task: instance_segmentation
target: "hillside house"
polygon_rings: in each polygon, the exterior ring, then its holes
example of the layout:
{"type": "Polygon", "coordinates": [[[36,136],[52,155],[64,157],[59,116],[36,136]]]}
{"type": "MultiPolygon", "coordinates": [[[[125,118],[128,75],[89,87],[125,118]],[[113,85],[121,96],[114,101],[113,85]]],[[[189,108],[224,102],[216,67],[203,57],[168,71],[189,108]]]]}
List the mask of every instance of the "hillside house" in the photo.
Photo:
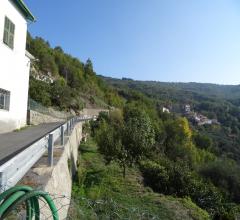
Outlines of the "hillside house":
{"type": "Polygon", "coordinates": [[[0,69],[1,67],[0,76],[0,133],[7,132],[21,127],[26,124],[28,96],[29,79],[30,59],[33,58],[26,50],[27,23],[34,21],[34,17],[22,0],[1,0],[0,7],[0,69]]]}
{"type": "Polygon", "coordinates": [[[190,113],[191,111],[191,106],[188,104],[184,106],[185,112],[186,113],[190,113]]]}
{"type": "Polygon", "coordinates": [[[168,108],[164,107],[162,108],[162,112],[170,113],[170,110],[168,108]]]}

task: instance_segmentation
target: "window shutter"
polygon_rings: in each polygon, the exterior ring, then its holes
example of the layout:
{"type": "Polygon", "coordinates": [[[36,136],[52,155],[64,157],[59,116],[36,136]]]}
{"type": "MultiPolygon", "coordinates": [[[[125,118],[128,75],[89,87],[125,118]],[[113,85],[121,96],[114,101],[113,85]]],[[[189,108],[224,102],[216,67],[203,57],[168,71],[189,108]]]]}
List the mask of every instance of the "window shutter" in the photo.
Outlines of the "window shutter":
{"type": "Polygon", "coordinates": [[[9,112],[10,106],[10,94],[8,94],[10,93],[6,94],[5,105],[5,110],[8,110],[9,112]]]}
{"type": "Polygon", "coordinates": [[[10,22],[12,21],[6,17],[5,18],[4,31],[3,42],[7,45],[12,49],[13,49],[14,45],[14,39],[15,27],[14,23],[10,22]]]}
{"type": "Polygon", "coordinates": [[[8,42],[8,33],[5,29],[4,32],[4,36],[3,41],[6,45],[8,42]]]}
{"type": "Polygon", "coordinates": [[[13,43],[14,45],[13,39],[14,41],[13,37],[14,36],[10,34],[9,39],[9,47],[13,49],[13,43]]]}
{"type": "Polygon", "coordinates": [[[8,18],[6,16],[5,18],[5,29],[8,30],[9,30],[10,26],[10,22],[8,18]]]}
{"type": "Polygon", "coordinates": [[[10,29],[10,33],[14,35],[15,27],[16,26],[12,23],[11,22],[10,29]]]}
{"type": "Polygon", "coordinates": [[[3,109],[9,111],[10,107],[10,91],[5,90],[1,89],[0,90],[0,109],[3,109]]]}
{"type": "Polygon", "coordinates": [[[4,109],[4,98],[3,94],[0,93],[0,109],[4,109]]]}

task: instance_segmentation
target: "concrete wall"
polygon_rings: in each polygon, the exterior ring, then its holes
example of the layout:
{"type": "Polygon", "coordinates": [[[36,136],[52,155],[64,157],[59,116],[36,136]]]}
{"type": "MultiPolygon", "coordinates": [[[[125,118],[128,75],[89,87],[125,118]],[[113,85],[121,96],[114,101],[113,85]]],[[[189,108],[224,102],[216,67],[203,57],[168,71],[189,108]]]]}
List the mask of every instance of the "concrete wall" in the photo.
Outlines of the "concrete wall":
{"type": "Polygon", "coordinates": [[[1,0],[0,13],[0,59],[1,57],[0,66],[0,88],[7,90],[11,92],[10,97],[10,111],[0,110],[0,133],[6,132],[23,126],[26,124],[27,106],[28,92],[29,76],[29,72],[30,64],[29,60],[25,55],[26,40],[27,28],[27,22],[24,17],[11,1],[7,0],[1,0]],[[15,25],[15,29],[14,48],[12,49],[3,43],[3,39],[5,16],[7,16],[15,25]]]}
{"type": "MultiPolygon", "coordinates": [[[[41,158],[39,162],[27,173],[23,179],[20,184],[29,185],[35,188],[43,190],[49,193],[52,197],[56,205],[59,210],[60,219],[66,219],[68,212],[69,206],[71,201],[72,183],[72,174],[77,170],[78,148],[82,138],[82,123],[78,123],[74,128],[71,134],[67,140],[64,147],[59,146],[55,146],[54,153],[54,165],[52,168],[47,166],[47,154],[45,157],[41,158]]],[[[50,213],[47,207],[42,209],[41,208],[41,213],[44,213],[44,216],[50,216],[50,213]]]]}
{"type": "Polygon", "coordinates": [[[109,110],[107,109],[95,109],[89,108],[91,109],[85,108],[84,109],[80,111],[80,114],[84,115],[93,116],[97,116],[100,112],[104,111],[105,112],[109,112],[109,110]]]}
{"type": "Polygon", "coordinates": [[[43,123],[47,123],[56,122],[64,121],[64,119],[57,118],[44,114],[31,110],[28,110],[28,118],[27,120],[29,125],[38,125],[43,123]]]}

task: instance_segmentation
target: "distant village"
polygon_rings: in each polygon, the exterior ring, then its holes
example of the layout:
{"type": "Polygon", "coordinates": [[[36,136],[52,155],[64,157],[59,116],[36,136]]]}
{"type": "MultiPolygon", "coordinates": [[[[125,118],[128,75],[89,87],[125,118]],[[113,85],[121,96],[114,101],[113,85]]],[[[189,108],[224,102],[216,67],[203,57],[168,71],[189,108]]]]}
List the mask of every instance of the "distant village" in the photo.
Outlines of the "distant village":
{"type": "MultiPolygon", "coordinates": [[[[191,111],[191,106],[189,104],[185,104],[183,108],[183,115],[187,117],[188,119],[199,126],[204,125],[220,125],[220,124],[217,119],[210,119],[207,117],[199,113],[195,112],[192,109],[191,111]]],[[[170,112],[169,108],[163,107],[162,110],[163,112],[170,113],[170,112]]]]}

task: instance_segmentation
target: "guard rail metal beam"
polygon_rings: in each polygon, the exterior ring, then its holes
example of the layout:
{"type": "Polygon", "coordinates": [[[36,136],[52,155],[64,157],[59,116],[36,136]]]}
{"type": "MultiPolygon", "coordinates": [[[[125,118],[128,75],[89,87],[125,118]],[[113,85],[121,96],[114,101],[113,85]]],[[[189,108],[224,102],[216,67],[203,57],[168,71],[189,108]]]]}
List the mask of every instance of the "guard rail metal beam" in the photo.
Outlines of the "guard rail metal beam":
{"type": "Polygon", "coordinates": [[[30,146],[0,166],[0,193],[16,185],[24,176],[39,159],[44,155],[47,150],[48,152],[48,161],[50,166],[54,165],[53,164],[53,153],[52,153],[55,141],[60,138],[61,145],[64,145],[64,134],[70,135],[75,124],[81,121],[91,120],[93,118],[90,116],[79,116],[81,117],[76,117],[69,120],[64,124],[60,126],[54,130],[50,132],[40,139],[35,142],[30,146]]]}

